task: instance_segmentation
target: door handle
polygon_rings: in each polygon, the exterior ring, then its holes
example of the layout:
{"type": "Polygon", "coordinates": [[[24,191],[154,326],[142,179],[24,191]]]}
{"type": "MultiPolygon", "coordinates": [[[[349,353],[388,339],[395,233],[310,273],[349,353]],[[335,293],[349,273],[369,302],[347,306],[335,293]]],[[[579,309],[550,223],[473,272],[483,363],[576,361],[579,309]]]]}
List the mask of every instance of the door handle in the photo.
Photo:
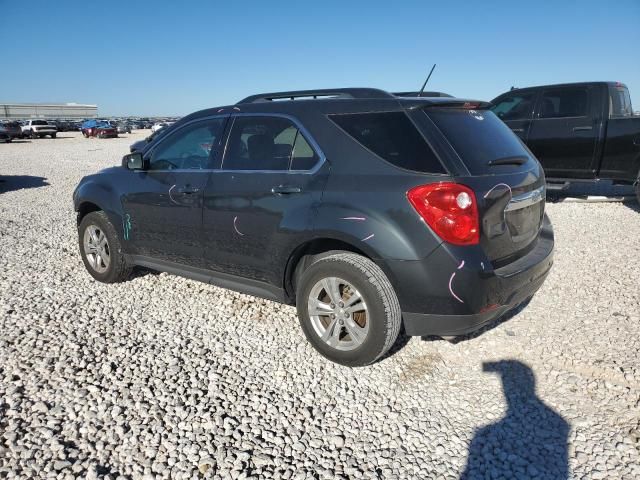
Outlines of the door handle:
{"type": "Polygon", "coordinates": [[[271,191],[273,194],[277,194],[281,195],[284,194],[288,194],[301,193],[301,188],[292,186],[279,185],[272,188],[271,191]]]}
{"type": "Polygon", "coordinates": [[[591,126],[578,126],[573,128],[573,132],[584,131],[588,131],[592,130],[593,127],[591,126]]]}
{"type": "Polygon", "coordinates": [[[200,189],[196,187],[185,186],[177,189],[177,193],[184,194],[191,194],[199,192],[200,189]]]}
{"type": "Polygon", "coordinates": [[[515,133],[524,133],[524,129],[522,128],[512,128],[512,131],[515,133]]]}

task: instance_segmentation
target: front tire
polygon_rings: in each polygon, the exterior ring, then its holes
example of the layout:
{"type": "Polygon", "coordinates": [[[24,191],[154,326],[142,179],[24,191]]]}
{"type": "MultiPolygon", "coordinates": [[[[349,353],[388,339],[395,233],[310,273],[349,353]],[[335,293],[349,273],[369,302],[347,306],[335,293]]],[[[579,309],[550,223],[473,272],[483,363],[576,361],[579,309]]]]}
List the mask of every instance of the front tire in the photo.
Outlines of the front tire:
{"type": "Polygon", "coordinates": [[[103,211],[88,213],[82,220],[78,228],[80,250],[83,262],[88,272],[97,280],[104,283],[116,283],[126,280],[131,272],[131,267],[126,260],[122,252],[120,240],[115,229],[103,211]]]}
{"type": "Polygon", "coordinates": [[[51,138],[54,139],[56,138],[56,134],[54,133],[55,134],[51,134],[51,138]]]}
{"type": "Polygon", "coordinates": [[[386,353],[398,338],[401,322],[401,311],[395,291],[383,271],[372,261],[362,256],[348,252],[339,252],[319,259],[302,272],[298,281],[296,298],[299,320],[306,337],[316,350],[331,361],[350,367],[363,366],[373,363],[386,353]]]}

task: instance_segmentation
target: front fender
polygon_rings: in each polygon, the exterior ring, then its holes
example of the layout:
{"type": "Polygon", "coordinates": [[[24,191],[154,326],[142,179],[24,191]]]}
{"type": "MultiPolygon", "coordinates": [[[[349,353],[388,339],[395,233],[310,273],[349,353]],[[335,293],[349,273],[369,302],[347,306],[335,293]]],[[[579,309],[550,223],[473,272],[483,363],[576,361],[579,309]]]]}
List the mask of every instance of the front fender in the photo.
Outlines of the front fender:
{"type": "Polygon", "coordinates": [[[123,221],[124,215],[118,192],[116,191],[111,183],[100,178],[100,174],[83,178],[74,192],[73,197],[74,209],[78,214],[78,223],[81,217],[87,211],[95,210],[90,206],[94,205],[100,210],[104,211],[107,216],[121,238],[123,237],[123,221]]]}

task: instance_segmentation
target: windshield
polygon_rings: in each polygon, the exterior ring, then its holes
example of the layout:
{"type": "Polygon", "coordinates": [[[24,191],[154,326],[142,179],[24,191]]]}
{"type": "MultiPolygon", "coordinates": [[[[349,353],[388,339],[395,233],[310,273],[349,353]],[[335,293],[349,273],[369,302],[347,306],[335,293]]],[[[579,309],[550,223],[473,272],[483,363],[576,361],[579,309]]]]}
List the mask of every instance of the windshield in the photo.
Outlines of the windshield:
{"type": "Polygon", "coordinates": [[[36,121],[32,121],[32,123],[31,124],[35,126],[41,125],[44,126],[49,124],[45,121],[39,120],[41,121],[37,120],[36,121]]]}
{"type": "Polygon", "coordinates": [[[527,169],[531,167],[528,162],[533,159],[526,148],[515,134],[492,112],[488,110],[471,110],[448,108],[429,108],[425,112],[441,131],[464,162],[472,175],[498,173],[494,168],[490,170],[489,162],[501,159],[518,158],[523,159],[522,163],[527,169]]]}

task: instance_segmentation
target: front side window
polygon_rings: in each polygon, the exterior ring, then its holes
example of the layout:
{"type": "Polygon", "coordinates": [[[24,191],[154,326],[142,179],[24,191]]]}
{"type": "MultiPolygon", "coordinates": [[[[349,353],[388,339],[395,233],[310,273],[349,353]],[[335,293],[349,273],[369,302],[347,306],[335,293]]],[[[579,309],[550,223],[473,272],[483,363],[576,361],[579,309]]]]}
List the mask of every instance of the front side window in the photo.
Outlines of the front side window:
{"type": "Polygon", "coordinates": [[[239,116],[235,118],[230,134],[222,166],[226,170],[266,170],[270,171],[307,170],[313,167],[318,161],[318,157],[295,124],[289,119],[282,117],[258,116],[239,116]]]}
{"type": "Polygon", "coordinates": [[[523,94],[511,94],[503,98],[490,109],[494,114],[504,121],[515,120],[523,120],[528,119],[532,116],[533,105],[535,98],[535,93],[525,93],[523,94]]]}
{"type": "Polygon", "coordinates": [[[560,88],[545,91],[542,97],[540,109],[540,118],[558,118],[587,116],[588,93],[586,88],[579,87],[577,88],[560,88]]]}
{"type": "Polygon", "coordinates": [[[149,166],[149,170],[197,169],[204,169],[211,168],[210,161],[211,153],[220,140],[222,135],[225,122],[225,118],[216,118],[193,123],[178,130],[162,140],[152,153],[149,166]]]}

